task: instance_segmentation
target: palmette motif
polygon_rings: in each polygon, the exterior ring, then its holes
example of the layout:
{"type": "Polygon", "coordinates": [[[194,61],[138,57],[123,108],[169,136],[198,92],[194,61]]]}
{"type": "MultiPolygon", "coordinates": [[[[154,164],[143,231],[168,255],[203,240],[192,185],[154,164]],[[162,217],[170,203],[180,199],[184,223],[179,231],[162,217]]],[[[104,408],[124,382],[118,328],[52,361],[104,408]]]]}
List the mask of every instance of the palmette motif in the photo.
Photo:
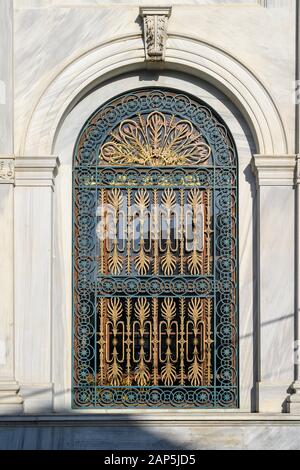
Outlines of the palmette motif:
{"type": "Polygon", "coordinates": [[[211,377],[211,361],[209,357],[211,341],[210,337],[211,333],[209,328],[205,332],[205,326],[211,322],[211,305],[209,301],[196,298],[181,300],[180,305],[172,298],[166,298],[159,302],[155,299],[140,297],[133,301],[128,299],[124,302],[119,297],[101,301],[101,306],[106,301],[106,308],[99,308],[100,318],[107,314],[106,332],[100,341],[100,372],[97,377],[97,384],[102,385],[118,386],[123,385],[132,385],[145,386],[159,384],[167,386],[171,386],[178,383],[195,386],[201,386],[205,381],[205,377],[211,377]],[[102,374],[106,368],[107,375],[102,374]],[[186,311],[189,319],[186,319],[186,311]],[[106,356],[102,353],[106,350],[106,356]]]}
{"type": "Polygon", "coordinates": [[[145,118],[139,115],[137,120],[125,120],[121,122],[117,130],[111,133],[111,140],[103,145],[101,149],[100,160],[111,165],[117,164],[129,165],[163,166],[172,165],[196,165],[207,161],[211,153],[211,149],[204,141],[201,135],[188,120],[177,120],[174,115],[167,117],[160,112],[154,111],[145,118]]]}
{"type": "Polygon", "coordinates": [[[91,118],[81,135],[76,149],[74,175],[74,361],[73,398],[75,407],[144,407],[215,408],[234,407],[238,406],[237,351],[237,172],[235,150],[225,127],[206,106],[187,97],[170,91],[140,90],[111,101],[91,118]],[[99,238],[99,206],[112,208],[111,219],[116,227],[109,240],[99,238]],[[188,236],[183,228],[188,210],[192,221],[188,236]],[[135,207],[121,219],[123,205],[135,207]],[[164,237],[161,232],[161,215],[156,207],[162,211],[164,237]],[[121,226],[125,236],[124,240],[118,231],[121,226]]]}
{"type": "Polygon", "coordinates": [[[122,314],[122,306],[119,298],[109,299],[107,306],[107,314],[109,319],[107,323],[107,331],[109,331],[109,335],[112,331],[113,343],[113,349],[112,358],[108,357],[107,361],[109,365],[107,371],[107,377],[109,381],[112,385],[119,385],[121,381],[123,373],[122,372],[122,368],[119,363],[118,358],[117,343],[118,345],[118,323],[121,318],[122,314]]]}
{"type": "Polygon", "coordinates": [[[140,340],[139,339],[140,349],[138,363],[135,372],[135,377],[136,383],[140,386],[144,386],[149,383],[150,375],[149,368],[145,362],[145,354],[144,345],[145,341],[144,337],[145,333],[145,321],[149,318],[150,314],[150,308],[149,303],[146,299],[140,298],[135,305],[135,315],[138,321],[140,340]]]}
{"type": "MultiPolygon", "coordinates": [[[[118,239],[116,231],[114,230],[112,243],[113,243],[112,253],[108,256],[108,267],[111,273],[114,275],[120,274],[123,264],[123,258],[119,255],[118,248],[118,239]]],[[[119,211],[121,205],[123,200],[122,194],[120,189],[113,189],[108,192],[108,204],[110,204],[113,209],[112,213],[113,217],[112,223],[111,225],[113,228],[117,226],[119,211]]]]}
{"type": "Polygon", "coordinates": [[[139,189],[136,194],[135,198],[135,202],[139,210],[140,234],[140,245],[139,252],[138,256],[136,256],[134,261],[136,270],[140,275],[144,275],[148,272],[150,264],[150,257],[146,254],[145,250],[144,229],[144,225],[146,221],[145,219],[146,215],[145,212],[149,209],[150,201],[148,192],[144,189],[139,189]]]}

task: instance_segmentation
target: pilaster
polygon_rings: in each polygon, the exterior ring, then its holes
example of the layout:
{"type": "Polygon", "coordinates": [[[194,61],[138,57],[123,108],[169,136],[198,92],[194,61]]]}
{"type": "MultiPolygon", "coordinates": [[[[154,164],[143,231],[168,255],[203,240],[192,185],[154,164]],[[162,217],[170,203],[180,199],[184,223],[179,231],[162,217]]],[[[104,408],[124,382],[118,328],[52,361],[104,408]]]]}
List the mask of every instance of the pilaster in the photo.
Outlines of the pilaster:
{"type": "Polygon", "coordinates": [[[257,179],[258,229],[258,305],[259,317],[257,326],[259,334],[258,357],[259,380],[257,384],[257,411],[262,412],[275,413],[287,411],[287,401],[290,385],[293,380],[294,367],[293,360],[294,328],[294,259],[295,255],[294,216],[295,209],[294,198],[294,191],[296,155],[254,155],[252,163],[252,168],[257,179]]]}
{"type": "Polygon", "coordinates": [[[295,319],[295,336],[294,351],[295,373],[295,380],[291,388],[291,394],[288,399],[288,411],[293,414],[300,415],[300,155],[297,155],[297,160],[295,178],[296,200],[296,274],[296,283],[295,296],[296,300],[295,319]]]}
{"type": "Polygon", "coordinates": [[[52,398],[52,363],[51,358],[52,346],[52,240],[53,223],[52,212],[52,201],[54,186],[54,181],[59,165],[58,157],[53,156],[25,157],[16,157],[15,166],[15,229],[14,233],[15,251],[15,298],[16,320],[16,374],[21,386],[21,391],[24,396],[24,409],[26,413],[49,412],[53,409],[52,398]]]}
{"type": "Polygon", "coordinates": [[[15,335],[14,332],[14,300],[13,291],[14,279],[13,260],[14,256],[13,239],[13,202],[14,180],[14,158],[11,156],[0,156],[0,250],[1,254],[0,273],[1,322],[0,335],[0,414],[10,414],[21,413],[23,400],[19,394],[19,386],[15,379],[14,356],[15,335]]]}

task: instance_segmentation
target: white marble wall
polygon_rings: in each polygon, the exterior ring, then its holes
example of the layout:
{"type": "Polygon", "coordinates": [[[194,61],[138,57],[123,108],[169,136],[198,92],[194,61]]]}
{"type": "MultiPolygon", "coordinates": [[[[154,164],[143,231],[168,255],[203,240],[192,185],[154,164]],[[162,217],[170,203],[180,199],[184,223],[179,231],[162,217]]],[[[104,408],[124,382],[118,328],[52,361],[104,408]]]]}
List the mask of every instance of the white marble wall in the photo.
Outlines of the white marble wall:
{"type": "MultiPolygon", "coordinates": [[[[262,6],[267,6],[267,0],[174,0],[171,2],[168,0],[152,0],[151,5],[171,5],[169,4],[178,5],[189,5],[194,6],[198,5],[229,4],[250,4],[262,6]]],[[[66,6],[70,6],[70,2],[66,2],[65,0],[15,0],[15,4],[16,8],[33,8],[66,6]]],[[[125,4],[140,5],[144,4],[149,5],[149,0],[72,0],[72,5],[74,6],[78,5],[82,6],[113,5],[125,4]]]]}
{"type": "MultiPolygon", "coordinates": [[[[100,6],[129,4],[134,5],[149,5],[149,0],[72,0],[72,3],[64,0],[15,0],[15,8],[44,8],[64,6],[100,6]]],[[[256,6],[261,6],[267,8],[284,8],[287,0],[172,0],[174,1],[166,0],[152,0],[151,5],[165,6],[174,5],[194,6],[205,5],[218,5],[222,6],[227,4],[234,5],[244,4],[256,6]]]]}
{"type": "MultiPolygon", "coordinates": [[[[257,206],[255,181],[250,167],[251,155],[260,149],[254,149],[253,136],[237,108],[242,88],[247,88],[244,77],[252,74],[252,79],[262,91],[260,97],[252,96],[248,107],[258,107],[263,116],[265,99],[282,125],[282,132],[276,133],[274,148],[285,148],[288,153],[294,153],[294,127],[295,116],[292,95],[294,75],[295,0],[270,0],[261,2],[175,1],[169,24],[168,56],[170,62],[182,47],[187,56],[194,54],[202,63],[202,79],[166,70],[152,73],[143,71],[143,53],[137,1],[78,1],[70,3],[54,0],[15,0],[14,55],[15,94],[14,99],[14,132],[15,154],[21,155],[29,121],[39,99],[50,83],[47,112],[40,114],[39,125],[46,130],[60,96],[55,86],[57,75],[70,66],[63,78],[73,94],[73,70],[77,57],[92,58],[95,47],[108,43],[117,49],[120,44],[114,40],[126,37],[129,50],[138,58],[139,66],[135,73],[102,84],[94,91],[90,82],[84,91],[85,80],[91,78],[82,74],[79,95],[74,95],[69,109],[61,108],[63,118],[52,130],[57,135],[51,150],[61,161],[52,204],[52,189],[37,183],[35,187],[17,186],[15,192],[15,294],[16,316],[16,375],[22,386],[26,411],[42,412],[53,408],[58,412],[71,412],[71,361],[72,275],[71,268],[72,190],[71,186],[72,156],[75,140],[84,122],[98,106],[118,93],[146,85],[169,86],[189,92],[209,103],[225,120],[235,139],[239,155],[240,203],[240,332],[241,410],[254,411],[256,382],[261,379],[258,396],[270,398],[269,389],[277,395],[273,411],[279,412],[293,374],[290,351],[293,334],[293,298],[294,294],[293,261],[293,188],[262,188],[257,206]],[[232,87],[227,97],[214,87],[217,80],[211,72],[211,85],[204,84],[205,68],[211,59],[199,53],[198,43],[206,44],[213,60],[219,51],[226,60],[234,58],[239,65],[236,76],[224,67],[222,74],[231,77],[232,87]],[[262,218],[257,239],[257,207],[262,218]],[[263,268],[258,280],[258,260],[263,268]],[[256,310],[259,300],[261,304],[260,318],[256,310]],[[261,343],[258,357],[255,349],[261,343]],[[260,260],[256,255],[260,246],[260,260]]],[[[117,66],[132,64],[123,52],[117,66]]],[[[267,131],[261,127],[262,141],[268,141],[267,131]]],[[[94,86],[104,77],[97,76],[95,68],[94,86]]],[[[254,113],[251,131],[256,126],[254,113]]],[[[273,126],[266,118],[265,126],[273,126]]],[[[12,145],[9,137],[5,146],[12,145]]],[[[13,114],[8,114],[8,125],[13,114]]],[[[104,69],[106,59],[103,52],[104,69]]]]}
{"type": "MultiPolygon", "coordinates": [[[[102,7],[90,3],[88,7],[71,6],[44,8],[21,8],[22,4],[16,2],[15,17],[15,139],[16,152],[20,151],[21,142],[32,111],[41,94],[58,73],[73,59],[100,44],[130,35],[141,35],[141,30],[138,15],[138,2],[131,2],[125,5],[109,2],[102,7]]],[[[169,33],[186,36],[212,44],[239,60],[248,69],[255,72],[256,79],[266,85],[280,113],[287,135],[289,151],[293,153],[294,137],[294,110],[292,104],[292,95],[294,75],[294,45],[295,33],[293,16],[294,8],[294,0],[285,0],[285,8],[262,8],[247,4],[234,7],[230,4],[192,5],[174,5],[169,24],[169,33]]],[[[39,1],[35,5],[43,5],[39,1]]]]}
{"type": "Polygon", "coordinates": [[[52,322],[52,272],[53,219],[52,214],[53,180],[58,161],[55,157],[33,157],[16,159],[15,170],[14,244],[15,289],[16,373],[21,386],[21,393],[24,398],[24,411],[44,413],[53,409],[52,396],[52,343],[53,339],[52,322]]]}
{"type": "Polygon", "coordinates": [[[181,450],[183,455],[185,450],[300,450],[300,426],[299,421],[294,423],[283,422],[275,423],[270,416],[270,423],[264,422],[248,423],[236,421],[216,420],[206,422],[200,418],[195,422],[180,423],[176,418],[159,426],[146,423],[132,422],[133,417],[130,417],[127,422],[119,423],[114,423],[108,420],[104,423],[94,421],[78,422],[71,422],[66,418],[57,422],[49,420],[45,422],[30,421],[25,424],[21,422],[4,422],[0,428],[0,450],[107,450],[107,456],[111,456],[115,450],[129,451],[127,449],[157,451],[168,451],[181,450]]]}
{"type": "Polygon", "coordinates": [[[258,387],[258,397],[260,411],[268,412],[277,407],[278,411],[286,406],[285,401],[289,394],[289,389],[294,379],[294,316],[295,306],[294,283],[294,270],[295,262],[294,239],[295,228],[294,221],[295,208],[294,201],[295,195],[291,186],[261,186],[260,191],[259,211],[260,219],[259,241],[260,259],[260,314],[259,319],[260,341],[260,383],[258,387]]]}
{"type": "Polygon", "coordinates": [[[0,240],[1,261],[0,266],[0,296],[1,300],[0,315],[1,326],[0,331],[0,381],[9,381],[13,379],[14,361],[13,312],[14,301],[13,282],[13,192],[13,183],[4,184],[0,182],[0,231],[1,235],[0,240]]]}
{"type": "Polygon", "coordinates": [[[13,15],[12,0],[0,0],[0,42],[1,46],[0,67],[0,192],[0,251],[1,255],[0,268],[0,370],[0,414],[5,413],[20,412],[22,400],[17,396],[18,386],[14,379],[14,293],[13,282],[14,278],[13,261],[13,224],[14,176],[13,147],[13,15]]]}
{"type": "Polygon", "coordinates": [[[0,72],[0,110],[1,114],[0,125],[0,155],[11,155],[13,152],[13,90],[13,58],[12,54],[13,38],[13,9],[11,0],[0,0],[0,39],[1,49],[0,72]]]}
{"type": "Polygon", "coordinates": [[[51,399],[49,404],[48,396],[44,396],[51,387],[51,298],[52,272],[51,261],[52,227],[51,206],[52,188],[18,187],[15,190],[15,292],[16,326],[16,375],[21,385],[21,394],[26,396],[25,405],[25,411],[29,411],[30,405],[34,400],[34,412],[39,406],[44,413],[52,408],[51,399]]]}

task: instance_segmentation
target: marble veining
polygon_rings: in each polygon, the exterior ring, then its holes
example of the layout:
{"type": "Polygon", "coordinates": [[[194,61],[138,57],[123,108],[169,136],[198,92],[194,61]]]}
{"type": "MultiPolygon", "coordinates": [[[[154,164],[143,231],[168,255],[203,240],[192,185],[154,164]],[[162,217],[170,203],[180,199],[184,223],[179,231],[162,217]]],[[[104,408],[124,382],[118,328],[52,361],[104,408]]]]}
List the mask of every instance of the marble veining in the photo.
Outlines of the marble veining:
{"type": "Polygon", "coordinates": [[[191,426],[187,425],[181,426],[164,425],[160,427],[155,426],[129,425],[99,427],[71,425],[65,426],[62,422],[60,426],[50,425],[36,426],[8,425],[0,428],[0,450],[7,450],[104,450],[108,451],[132,449],[139,450],[252,450],[298,450],[300,446],[300,425],[282,424],[278,425],[254,424],[229,426],[209,424],[205,425],[198,423],[191,426]]]}

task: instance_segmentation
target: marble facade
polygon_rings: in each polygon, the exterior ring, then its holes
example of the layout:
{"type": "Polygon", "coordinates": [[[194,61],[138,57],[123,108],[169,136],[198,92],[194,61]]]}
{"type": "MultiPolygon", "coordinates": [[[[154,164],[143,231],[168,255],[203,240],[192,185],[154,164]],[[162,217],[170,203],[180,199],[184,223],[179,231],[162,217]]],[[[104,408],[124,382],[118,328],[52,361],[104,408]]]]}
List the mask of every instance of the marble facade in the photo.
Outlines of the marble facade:
{"type": "MultiPolygon", "coordinates": [[[[218,429],[226,427],[223,447],[243,448],[260,447],[259,436],[266,432],[265,445],[272,447],[272,435],[280,436],[283,447],[295,426],[300,430],[298,394],[293,394],[293,384],[299,380],[295,350],[299,337],[299,244],[298,237],[300,224],[296,164],[299,151],[298,108],[294,97],[297,62],[295,58],[297,17],[297,0],[195,0],[151,1],[151,7],[173,8],[169,18],[162,64],[155,68],[146,60],[142,21],[139,8],[150,6],[146,0],[0,0],[1,45],[0,78],[0,109],[5,119],[0,120],[0,220],[1,234],[0,295],[1,299],[0,364],[0,415],[10,415],[0,419],[0,447],[7,448],[10,437],[14,433],[14,447],[37,448],[37,441],[22,428],[22,420],[40,432],[39,419],[48,421],[42,437],[42,448],[72,448],[76,439],[81,439],[80,422],[90,434],[96,420],[107,420],[106,427],[119,415],[125,429],[125,419],[132,420],[144,429],[150,424],[154,447],[159,435],[168,436],[168,426],[179,426],[172,433],[173,445],[178,447],[184,432],[191,437],[183,446],[196,446],[210,430],[206,448],[216,448],[218,429]],[[82,413],[71,409],[72,276],[71,263],[72,235],[72,158],[75,141],[83,124],[96,108],[117,94],[146,86],[164,86],[192,94],[206,102],[223,118],[233,135],[239,155],[240,345],[240,409],[235,411],[213,412],[166,412],[156,415],[150,410],[145,411],[147,425],[139,422],[139,415],[131,410],[82,413]],[[69,419],[75,431],[66,431],[59,445],[55,432],[50,440],[46,437],[52,428],[68,426],[69,419]],[[157,422],[167,420],[160,432],[157,422]]],[[[91,447],[103,447],[100,428],[91,447]]],[[[299,449],[300,441],[296,436],[289,447],[299,449]]],[[[127,446],[124,432],[120,446],[127,446]]],[[[164,448],[173,448],[167,441],[164,448]]]]}

